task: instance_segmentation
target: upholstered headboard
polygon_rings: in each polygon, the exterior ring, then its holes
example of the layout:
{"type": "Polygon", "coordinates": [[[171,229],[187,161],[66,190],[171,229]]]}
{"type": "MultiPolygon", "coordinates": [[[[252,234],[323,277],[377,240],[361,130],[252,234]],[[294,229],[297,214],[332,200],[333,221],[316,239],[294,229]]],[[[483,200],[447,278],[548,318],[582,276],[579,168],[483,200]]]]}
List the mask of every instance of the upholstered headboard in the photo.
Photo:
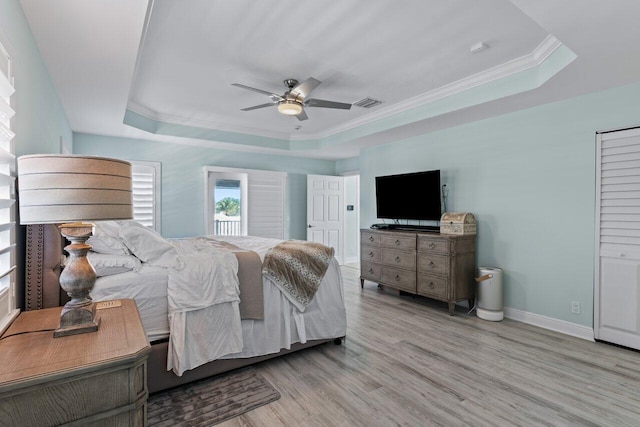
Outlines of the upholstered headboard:
{"type": "Polygon", "coordinates": [[[62,237],[57,226],[49,224],[45,225],[27,225],[26,236],[25,295],[25,311],[61,306],[69,299],[65,292],[59,287],[59,277],[61,269],[62,237]]]}

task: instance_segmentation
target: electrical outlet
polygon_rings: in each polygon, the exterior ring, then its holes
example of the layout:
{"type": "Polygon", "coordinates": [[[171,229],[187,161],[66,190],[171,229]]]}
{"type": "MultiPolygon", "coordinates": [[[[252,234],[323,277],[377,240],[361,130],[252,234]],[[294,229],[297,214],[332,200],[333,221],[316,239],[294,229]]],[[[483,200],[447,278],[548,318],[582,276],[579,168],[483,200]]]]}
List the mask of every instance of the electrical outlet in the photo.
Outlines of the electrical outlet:
{"type": "Polygon", "coordinates": [[[571,312],[574,314],[580,314],[580,302],[576,301],[572,301],[571,304],[571,312]]]}

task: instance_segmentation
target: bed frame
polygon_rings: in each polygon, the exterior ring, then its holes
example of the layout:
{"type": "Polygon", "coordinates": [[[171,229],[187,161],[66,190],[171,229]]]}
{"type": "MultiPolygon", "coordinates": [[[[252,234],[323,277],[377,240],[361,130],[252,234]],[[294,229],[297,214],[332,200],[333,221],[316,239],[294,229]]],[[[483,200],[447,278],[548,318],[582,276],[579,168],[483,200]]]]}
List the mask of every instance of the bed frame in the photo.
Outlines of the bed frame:
{"type": "MultiPolygon", "coordinates": [[[[25,302],[25,310],[32,310],[62,306],[69,299],[61,289],[58,281],[61,269],[62,239],[58,228],[53,225],[29,225],[26,232],[25,302]]],[[[151,342],[152,349],[148,359],[148,371],[147,380],[149,392],[152,393],[256,363],[285,354],[311,347],[331,341],[339,343],[341,338],[308,341],[306,344],[294,343],[290,350],[282,350],[278,353],[243,359],[219,359],[186,372],[179,378],[172,371],[166,371],[168,341],[151,342]]]]}

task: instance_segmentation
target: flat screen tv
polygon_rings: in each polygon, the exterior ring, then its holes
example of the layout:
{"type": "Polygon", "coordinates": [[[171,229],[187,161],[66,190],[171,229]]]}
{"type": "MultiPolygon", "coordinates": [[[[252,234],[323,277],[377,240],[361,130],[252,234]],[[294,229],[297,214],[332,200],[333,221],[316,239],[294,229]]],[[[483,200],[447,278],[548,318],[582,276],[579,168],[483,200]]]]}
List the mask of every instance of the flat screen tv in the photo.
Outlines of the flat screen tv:
{"type": "Polygon", "coordinates": [[[376,177],[376,197],[377,217],[383,219],[441,220],[440,170],[376,177]]]}

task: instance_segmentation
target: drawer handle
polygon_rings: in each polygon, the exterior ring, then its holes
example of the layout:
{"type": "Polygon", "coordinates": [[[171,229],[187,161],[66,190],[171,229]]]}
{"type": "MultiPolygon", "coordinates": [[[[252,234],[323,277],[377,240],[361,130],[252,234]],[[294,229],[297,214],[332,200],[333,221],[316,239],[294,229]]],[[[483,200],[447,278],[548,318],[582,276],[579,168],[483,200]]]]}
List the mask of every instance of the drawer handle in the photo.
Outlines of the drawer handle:
{"type": "Polygon", "coordinates": [[[372,268],[370,268],[368,272],[371,274],[375,273],[374,272],[372,268]]]}
{"type": "Polygon", "coordinates": [[[434,288],[434,283],[432,282],[430,282],[428,286],[431,290],[432,289],[434,288]]]}
{"type": "Polygon", "coordinates": [[[396,240],[395,243],[396,245],[400,245],[400,241],[398,240],[396,240]]]}
{"type": "Polygon", "coordinates": [[[395,259],[396,262],[400,262],[401,260],[401,259],[398,255],[395,259]]]}
{"type": "Polygon", "coordinates": [[[432,242],[431,243],[430,242],[428,246],[430,249],[434,249],[435,248],[435,244],[432,242]]]}
{"type": "Polygon", "coordinates": [[[433,268],[435,265],[433,261],[430,261],[428,265],[429,267],[433,268]]]}
{"type": "Polygon", "coordinates": [[[373,252],[369,252],[369,256],[372,257],[374,256],[374,253],[373,252]]]}
{"type": "Polygon", "coordinates": [[[374,239],[373,236],[370,236],[369,238],[369,242],[370,240],[371,242],[375,240],[374,239]]]}
{"type": "Polygon", "coordinates": [[[401,279],[399,275],[397,274],[396,273],[395,279],[396,281],[400,281],[401,279]]]}

